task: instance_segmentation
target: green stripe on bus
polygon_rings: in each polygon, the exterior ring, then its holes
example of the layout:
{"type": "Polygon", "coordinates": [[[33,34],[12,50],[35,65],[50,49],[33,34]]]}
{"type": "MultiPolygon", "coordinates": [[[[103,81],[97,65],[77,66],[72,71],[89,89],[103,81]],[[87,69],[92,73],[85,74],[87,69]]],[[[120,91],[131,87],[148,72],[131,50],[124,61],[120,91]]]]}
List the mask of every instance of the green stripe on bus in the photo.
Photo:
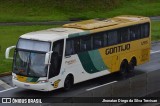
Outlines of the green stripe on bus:
{"type": "Polygon", "coordinates": [[[28,77],[27,80],[27,82],[37,82],[39,78],[34,78],[28,77]]]}
{"type": "Polygon", "coordinates": [[[106,65],[105,65],[101,56],[98,50],[93,50],[88,52],[92,62],[96,69],[101,71],[107,69],[106,65]]]}
{"type": "Polygon", "coordinates": [[[86,35],[91,33],[89,31],[85,31],[83,32],[70,34],[68,36],[69,38],[81,36],[86,35]]]}
{"type": "Polygon", "coordinates": [[[91,59],[88,53],[89,52],[81,52],[83,53],[79,53],[78,55],[82,65],[86,72],[91,73],[95,73],[100,71],[101,70],[97,70],[93,64],[91,59]]]}

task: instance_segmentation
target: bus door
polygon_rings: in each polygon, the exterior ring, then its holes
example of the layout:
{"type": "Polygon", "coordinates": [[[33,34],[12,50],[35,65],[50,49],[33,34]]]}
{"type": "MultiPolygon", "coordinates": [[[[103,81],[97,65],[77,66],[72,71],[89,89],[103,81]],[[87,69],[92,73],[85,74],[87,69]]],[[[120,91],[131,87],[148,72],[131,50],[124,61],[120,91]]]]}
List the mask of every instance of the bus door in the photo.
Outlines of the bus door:
{"type": "Polygon", "coordinates": [[[64,40],[59,40],[53,43],[52,52],[53,50],[53,52],[51,56],[51,61],[49,73],[49,78],[55,77],[55,76],[59,75],[61,67],[63,54],[64,40]]]}
{"type": "Polygon", "coordinates": [[[79,44],[80,46],[80,39],[76,38],[72,39],[74,38],[70,39],[67,39],[66,42],[65,56],[64,61],[64,65],[65,69],[64,67],[65,72],[69,73],[70,72],[75,76],[77,77],[74,77],[74,83],[76,83],[78,81],[86,79],[84,77],[85,71],[84,71],[81,63],[79,59],[78,53],[79,53],[80,48],[79,44]],[[82,75],[83,77],[85,79],[82,79],[82,75]]]}

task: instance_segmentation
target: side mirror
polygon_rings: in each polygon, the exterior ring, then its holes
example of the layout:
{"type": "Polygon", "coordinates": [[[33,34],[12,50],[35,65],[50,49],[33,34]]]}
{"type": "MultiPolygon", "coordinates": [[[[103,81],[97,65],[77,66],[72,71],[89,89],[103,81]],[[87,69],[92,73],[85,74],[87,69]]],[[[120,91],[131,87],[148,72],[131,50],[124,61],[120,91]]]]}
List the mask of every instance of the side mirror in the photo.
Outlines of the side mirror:
{"type": "Polygon", "coordinates": [[[5,56],[6,59],[13,59],[13,57],[9,57],[10,51],[12,49],[16,47],[17,46],[13,46],[9,47],[6,49],[5,56]]]}
{"type": "Polygon", "coordinates": [[[50,61],[50,57],[53,51],[49,51],[51,52],[47,52],[45,56],[45,63],[43,64],[47,65],[50,64],[49,59],[50,61]]]}

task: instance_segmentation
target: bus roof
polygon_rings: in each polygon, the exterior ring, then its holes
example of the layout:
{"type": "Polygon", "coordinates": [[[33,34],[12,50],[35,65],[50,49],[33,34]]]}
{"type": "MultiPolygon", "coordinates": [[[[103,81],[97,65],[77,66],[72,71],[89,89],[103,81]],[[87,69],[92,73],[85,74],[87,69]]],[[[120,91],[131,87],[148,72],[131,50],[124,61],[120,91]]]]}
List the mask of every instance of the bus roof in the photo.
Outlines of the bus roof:
{"type": "Polygon", "coordinates": [[[72,23],[63,25],[63,27],[70,28],[76,28],[86,30],[92,30],[105,27],[109,27],[108,28],[112,26],[112,27],[115,26],[122,25],[122,26],[126,24],[137,23],[142,22],[147,20],[148,22],[149,20],[149,18],[147,17],[139,16],[123,15],[124,16],[119,16],[107,19],[94,19],[78,22],[72,23]]]}
{"type": "Polygon", "coordinates": [[[95,19],[87,20],[79,22],[72,23],[63,25],[63,27],[61,28],[53,28],[45,30],[37,31],[28,33],[21,36],[20,38],[29,39],[44,41],[50,41],[52,42],[61,39],[65,38],[85,35],[91,33],[101,32],[102,31],[109,30],[113,29],[127,26],[137,24],[146,22],[150,22],[150,19],[147,17],[139,16],[123,15],[124,16],[119,16],[107,19],[95,19]]]}
{"type": "Polygon", "coordinates": [[[69,37],[67,36],[74,33],[79,33],[84,31],[80,29],[70,28],[52,28],[50,29],[38,31],[27,33],[21,36],[20,37],[20,38],[29,39],[35,40],[46,41],[51,41],[51,42],[61,39],[69,37]]]}

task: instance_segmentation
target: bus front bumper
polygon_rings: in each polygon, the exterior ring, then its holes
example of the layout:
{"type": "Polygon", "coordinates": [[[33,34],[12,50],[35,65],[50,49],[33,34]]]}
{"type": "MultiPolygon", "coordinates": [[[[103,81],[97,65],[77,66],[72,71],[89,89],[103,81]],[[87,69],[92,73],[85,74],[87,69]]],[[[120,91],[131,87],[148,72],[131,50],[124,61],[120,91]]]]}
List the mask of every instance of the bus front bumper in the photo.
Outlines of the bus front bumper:
{"type": "Polygon", "coordinates": [[[39,83],[33,84],[29,83],[21,82],[15,79],[12,79],[13,85],[18,87],[28,89],[40,91],[51,91],[51,89],[48,89],[52,86],[48,83],[39,83]]]}

